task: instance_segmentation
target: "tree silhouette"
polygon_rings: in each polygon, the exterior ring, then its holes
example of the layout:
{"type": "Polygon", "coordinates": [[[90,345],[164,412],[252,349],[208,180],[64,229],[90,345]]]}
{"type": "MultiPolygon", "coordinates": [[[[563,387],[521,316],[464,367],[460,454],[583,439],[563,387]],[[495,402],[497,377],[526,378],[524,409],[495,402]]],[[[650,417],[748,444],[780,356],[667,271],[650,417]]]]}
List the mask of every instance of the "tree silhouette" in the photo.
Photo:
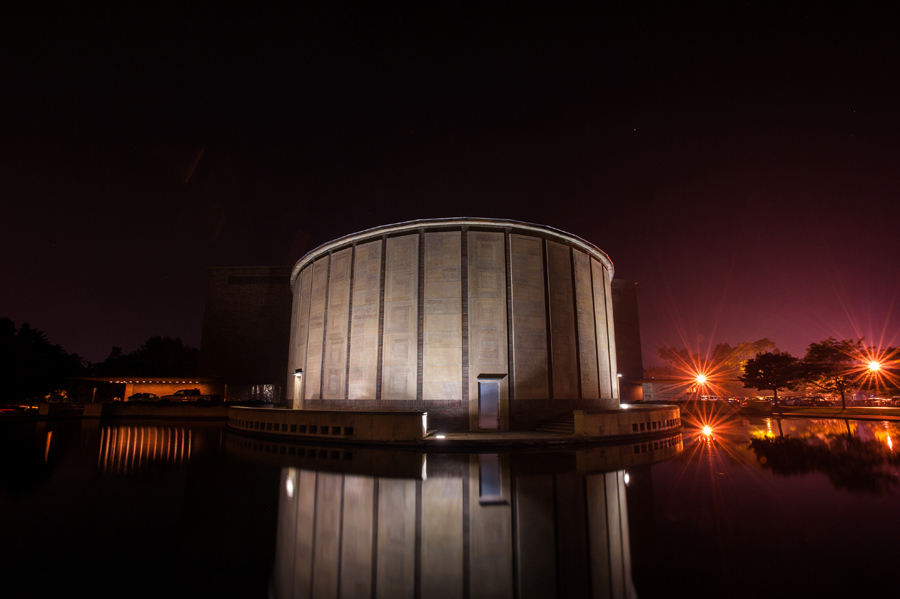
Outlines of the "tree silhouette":
{"type": "Polygon", "coordinates": [[[69,354],[58,345],[50,343],[45,334],[24,322],[17,330],[14,321],[3,317],[0,321],[0,379],[3,383],[0,387],[0,404],[39,399],[55,391],[66,388],[70,378],[83,373],[85,369],[82,359],[76,354],[69,354]]]}
{"type": "Polygon", "coordinates": [[[794,390],[799,382],[801,373],[798,365],[800,360],[786,353],[777,353],[765,352],[758,354],[754,357],[749,359],[743,367],[743,371],[739,379],[745,388],[752,388],[773,391],[774,407],[778,406],[777,393],[779,389],[794,390]]]}
{"type": "Polygon", "coordinates": [[[835,488],[857,493],[880,494],[892,492],[899,484],[893,473],[900,462],[900,457],[875,440],[864,441],[849,434],[828,434],[824,438],[798,439],[786,437],[751,439],[750,449],[759,456],[764,467],[781,476],[788,476],[818,472],[826,474],[835,488]]]}
{"type": "Polygon", "coordinates": [[[93,366],[94,374],[105,376],[144,376],[149,377],[172,376],[194,376],[197,372],[199,361],[199,350],[183,343],[181,339],[162,336],[152,336],[136,350],[128,354],[123,354],[121,347],[113,347],[107,359],[93,366]]]}
{"type": "Polygon", "coordinates": [[[842,409],[846,408],[846,391],[853,387],[859,377],[862,366],[863,347],[861,339],[855,341],[845,340],[837,341],[832,336],[822,342],[810,344],[806,355],[801,362],[804,380],[823,391],[830,393],[840,393],[842,409]]]}

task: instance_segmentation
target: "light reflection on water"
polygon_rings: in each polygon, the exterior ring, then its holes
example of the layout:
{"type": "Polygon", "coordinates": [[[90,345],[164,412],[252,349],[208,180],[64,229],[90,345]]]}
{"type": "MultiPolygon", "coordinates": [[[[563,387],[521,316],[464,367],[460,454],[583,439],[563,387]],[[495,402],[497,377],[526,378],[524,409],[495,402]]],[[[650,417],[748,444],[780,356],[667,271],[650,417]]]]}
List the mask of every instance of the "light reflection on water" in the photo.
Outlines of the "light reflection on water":
{"type": "Polygon", "coordinates": [[[462,457],[463,476],[441,475],[416,480],[333,473],[286,467],[282,470],[273,587],[275,597],[552,597],[631,596],[633,591],[623,470],[596,474],[510,473],[508,456],[484,454],[462,457]]]}
{"type": "Polygon", "coordinates": [[[845,420],[732,418],[712,423],[709,436],[698,428],[640,443],[569,451],[425,455],[413,450],[376,450],[334,445],[303,445],[225,432],[220,424],[175,422],[43,422],[0,429],[0,512],[13,515],[0,530],[0,559],[12,580],[42,580],[49,590],[91,585],[103,595],[127,589],[180,596],[371,597],[719,597],[873,595],[900,555],[895,531],[900,530],[900,466],[893,445],[900,436],[898,423],[845,420]]]}
{"type": "Polygon", "coordinates": [[[692,597],[722,597],[875,596],[889,588],[889,576],[900,554],[895,530],[900,530],[900,464],[892,446],[900,431],[896,422],[812,419],[753,419],[734,417],[717,423],[708,437],[698,428],[684,430],[685,452],[673,458],[633,473],[633,481],[628,493],[635,586],[640,597],[666,596],[671,589],[664,581],[675,579],[697,581],[692,597]]]}
{"type": "Polygon", "coordinates": [[[184,427],[155,426],[118,426],[102,427],[97,461],[100,472],[112,471],[124,473],[145,468],[155,463],[162,462],[182,463],[190,460],[192,432],[184,427]]]}
{"type": "Polygon", "coordinates": [[[298,445],[251,437],[229,436],[226,448],[237,457],[283,462],[279,494],[277,536],[272,582],[273,597],[633,597],[626,488],[629,478],[624,467],[641,467],[678,454],[683,448],[680,434],[633,443],[582,450],[533,453],[429,454],[398,450],[380,451],[298,445]]]}

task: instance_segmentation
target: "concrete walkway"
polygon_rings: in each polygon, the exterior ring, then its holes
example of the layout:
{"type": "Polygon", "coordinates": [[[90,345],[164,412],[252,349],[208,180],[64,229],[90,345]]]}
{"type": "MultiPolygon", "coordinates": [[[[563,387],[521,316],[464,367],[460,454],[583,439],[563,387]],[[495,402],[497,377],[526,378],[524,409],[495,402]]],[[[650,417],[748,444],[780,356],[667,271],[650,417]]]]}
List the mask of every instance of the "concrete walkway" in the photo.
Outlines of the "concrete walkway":
{"type": "Polygon", "coordinates": [[[649,434],[614,437],[610,436],[602,437],[534,431],[520,431],[491,433],[479,432],[445,433],[429,432],[428,436],[420,440],[418,444],[426,447],[430,450],[435,451],[443,447],[449,450],[479,447],[545,447],[583,445],[615,445],[625,443],[638,442],[661,437],[665,437],[682,432],[669,430],[649,434]]]}
{"type": "MultiPolygon", "coordinates": [[[[761,416],[772,416],[793,417],[855,419],[900,421],[900,407],[849,407],[845,409],[838,407],[819,407],[779,406],[778,411],[767,414],[762,412],[761,416]]],[[[757,415],[752,412],[744,412],[750,416],[757,415]]]]}

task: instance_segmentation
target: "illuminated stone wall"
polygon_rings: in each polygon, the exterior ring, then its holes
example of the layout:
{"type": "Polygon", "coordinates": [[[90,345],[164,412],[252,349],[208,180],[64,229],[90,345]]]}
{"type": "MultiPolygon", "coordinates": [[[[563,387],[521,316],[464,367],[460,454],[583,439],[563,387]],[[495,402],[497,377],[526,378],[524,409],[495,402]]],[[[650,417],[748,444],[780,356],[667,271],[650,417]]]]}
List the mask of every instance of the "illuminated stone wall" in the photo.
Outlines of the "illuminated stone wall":
{"type": "Polygon", "coordinates": [[[574,410],[618,407],[611,294],[612,262],[601,250],[579,238],[548,227],[512,221],[485,219],[438,219],[390,225],[344,237],[310,252],[295,265],[291,279],[293,294],[288,384],[289,404],[297,408],[334,409],[419,409],[448,424],[444,430],[478,430],[479,381],[499,381],[500,430],[526,428],[574,410]]]}

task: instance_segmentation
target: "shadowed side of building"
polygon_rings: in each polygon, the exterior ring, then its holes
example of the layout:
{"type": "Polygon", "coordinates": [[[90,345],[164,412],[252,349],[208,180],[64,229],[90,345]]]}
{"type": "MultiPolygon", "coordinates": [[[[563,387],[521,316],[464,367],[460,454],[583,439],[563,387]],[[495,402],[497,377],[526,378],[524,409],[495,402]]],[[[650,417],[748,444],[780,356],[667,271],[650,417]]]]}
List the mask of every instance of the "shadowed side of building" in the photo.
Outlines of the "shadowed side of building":
{"type": "Polygon", "coordinates": [[[217,267],[208,269],[208,285],[201,340],[200,371],[204,376],[215,377],[225,381],[227,399],[232,400],[256,400],[278,402],[283,398],[284,373],[287,368],[287,348],[289,343],[292,293],[290,286],[290,267],[265,266],[261,267],[217,267]]]}
{"type": "Polygon", "coordinates": [[[624,279],[613,279],[612,284],[613,313],[616,336],[616,352],[618,372],[621,376],[620,381],[621,400],[627,402],[641,401],[643,397],[641,381],[643,377],[642,350],[637,299],[637,288],[638,282],[624,279]]]}

